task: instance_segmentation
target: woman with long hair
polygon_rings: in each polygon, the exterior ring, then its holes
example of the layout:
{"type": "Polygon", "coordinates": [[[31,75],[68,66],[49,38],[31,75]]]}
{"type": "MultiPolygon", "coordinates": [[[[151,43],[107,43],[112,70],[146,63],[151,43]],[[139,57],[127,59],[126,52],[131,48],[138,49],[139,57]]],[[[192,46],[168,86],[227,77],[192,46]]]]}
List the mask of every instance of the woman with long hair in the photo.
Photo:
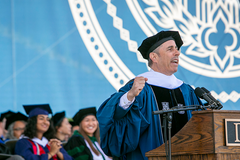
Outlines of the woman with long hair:
{"type": "Polygon", "coordinates": [[[79,130],[74,131],[73,135],[72,136],[64,147],[70,156],[71,155],[74,159],[83,160],[108,160],[112,159],[108,157],[102,150],[99,144],[100,144],[100,138],[99,127],[98,122],[96,116],[96,109],[95,107],[91,107],[89,108],[81,109],[77,112],[73,118],[74,122],[78,124],[79,124],[79,130]]]}
{"type": "Polygon", "coordinates": [[[42,105],[24,105],[24,108],[29,117],[26,127],[26,128],[21,139],[17,141],[15,148],[15,154],[21,155],[25,160],[49,160],[47,159],[56,160],[58,159],[63,160],[69,160],[74,159],[70,156],[69,156],[62,146],[60,141],[56,139],[53,139],[54,129],[52,123],[50,123],[50,120],[48,116],[52,112],[50,107],[47,103],[42,105]]]}

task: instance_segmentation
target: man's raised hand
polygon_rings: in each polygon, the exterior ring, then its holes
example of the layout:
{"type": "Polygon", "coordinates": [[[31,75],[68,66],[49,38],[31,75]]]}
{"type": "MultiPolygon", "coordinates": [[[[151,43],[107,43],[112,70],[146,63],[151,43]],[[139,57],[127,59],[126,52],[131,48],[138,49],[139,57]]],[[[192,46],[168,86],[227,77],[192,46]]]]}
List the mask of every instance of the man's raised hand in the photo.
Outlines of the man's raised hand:
{"type": "Polygon", "coordinates": [[[136,77],[134,80],[132,88],[130,89],[127,95],[128,100],[131,101],[137,96],[138,96],[140,92],[141,92],[145,85],[145,83],[148,79],[144,77],[136,77]]]}

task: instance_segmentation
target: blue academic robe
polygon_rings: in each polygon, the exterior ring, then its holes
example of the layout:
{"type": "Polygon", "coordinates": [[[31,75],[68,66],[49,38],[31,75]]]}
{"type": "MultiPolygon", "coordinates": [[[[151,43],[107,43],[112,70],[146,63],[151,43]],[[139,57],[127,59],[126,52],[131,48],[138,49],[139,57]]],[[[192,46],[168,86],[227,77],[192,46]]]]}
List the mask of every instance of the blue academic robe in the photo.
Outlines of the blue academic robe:
{"type": "MultiPolygon", "coordinates": [[[[133,82],[130,83],[121,88],[118,92],[114,94],[102,104],[98,110],[97,114],[97,118],[99,122],[100,131],[101,139],[101,146],[103,150],[107,155],[111,156],[115,156],[119,157],[125,155],[127,160],[147,160],[147,157],[145,157],[145,153],[160,146],[163,142],[163,138],[160,119],[160,115],[153,115],[152,112],[158,110],[157,102],[156,102],[154,93],[151,88],[147,83],[143,89],[137,97],[135,97],[135,101],[126,110],[119,106],[119,103],[121,96],[131,89],[133,82]]],[[[190,85],[183,83],[180,87],[183,94],[184,101],[186,106],[195,104],[196,105],[201,105],[201,101],[199,99],[195,94],[193,89],[190,85]]],[[[192,115],[190,110],[187,111],[188,119],[190,119],[192,115]]]]}
{"type": "MultiPolygon", "coordinates": [[[[44,150],[46,154],[39,155],[35,155],[33,151],[33,148],[31,142],[29,142],[29,140],[25,138],[21,138],[23,139],[18,140],[15,146],[15,154],[22,156],[25,160],[48,160],[48,154],[47,154],[49,151],[47,147],[45,146],[44,148],[42,145],[42,147],[44,150]]],[[[70,156],[68,154],[63,147],[62,149],[61,147],[60,151],[63,155],[65,160],[72,160],[74,159],[70,156]]],[[[52,158],[50,159],[52,160],[52,158]]]]}

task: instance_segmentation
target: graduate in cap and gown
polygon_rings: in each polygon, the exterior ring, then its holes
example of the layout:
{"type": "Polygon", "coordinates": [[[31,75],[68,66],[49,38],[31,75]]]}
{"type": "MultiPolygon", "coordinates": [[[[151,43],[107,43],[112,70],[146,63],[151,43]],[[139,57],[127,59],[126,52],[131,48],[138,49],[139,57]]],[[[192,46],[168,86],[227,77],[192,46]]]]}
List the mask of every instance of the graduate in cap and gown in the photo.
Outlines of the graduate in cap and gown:
{"type": "Polygon", "coordinates": [[[13,112],[9,110],[6,112],[1,113],[0,120],[0,141],[4,142],[6,139],[7,130],[6,128],[7,118],[16,113],[14,112],[13,112]]]}
{"type": "Polygon", "coordinates": [[[66,142],[71,135],[71,127],[72,127],[65,115],[65,111],[61,112],[59,112],[54,115],[51,119],[53,122],[53,123],[55,130],[55,137],[61,141],[62,142],[66,142]]]}
{"type": "Polygon", "coordinates": [[[23,132],[24,132],[26,124],[26,122],[28,119],[28,117],[23,114],[19,112],[15,113],[8,117],[6,122],[6,126],[5,128],[7,129],[6,140],[10,140],[19,139],[23,132]]]}
{"type": "Polygon", "coordinates": [[[74,159],[70,156],[69,156],[62,146],[60,141],[56,139],[52,139],[54,131],[53,125],[50,122],[50,118],[47,116],[52,113],[52,111],[49,105],[50,104],[40,104],[38,105],[25,105],[23,106],[26,112],[29,116],[29,117],[26,128],[20,140],[18,140],[15,146],[15,154],[21,155],[25,160],[49,160],[47,159],[56,160],[58,159],[63,160],[69,160],[74,159]]]}
{"type": "Polygon", "coordinates": [[[83,160],[109,160],[112,158],[107,157],[102,150],[99,143],[100,142],[98,122],[96,116],[96,108],[94,107],[90,107],[88,108],[81,109],[74,115],[73,119],[76,124],[79,124],[79,130],[75,130],[72,136],[64,146],[64,147],[70,156],[71,155],[74,159],[83,160]]]}
{"type": "Polygon", "coordinates": [[[11,111],[8,111],[6,112],[1,113],[0,120],[0,153],[6,154],[10,154],[10,150],[9,149],[5,144],[4,139],[5,141],[5,135],[3,135],[7,133],[7,132],[5,128],[6,124],[6,115],[10,114],[10,115],[15,113],[11,111]]]}
{"type": "MultiPolygon", "coordinates": [[[[200,99],[195,95],[194,90],[191,86],[178,79],[174,75],[178,68],[180,51],[179,50],[183,43],[182,39],[177,31],[161,31],[155,35],[146,38],[138,49],[144,58],[148,60],[148,64],[151,69],[149,71],[139,75],[106,100],[102,104],[98,109],[97,116],[99,122],[101,139],[101,146],[103,150],[107,155],[121,157],[128,160],[147,160],[145,153],[158,147],[163,144],[162,115],[153,115],[152,112],[154,111],[172,108],[177,106],[200,105],[201,103],[200,99]]],[[[192,115],[190,110],[186,111],[181,111],[173,114],[172,129],[172,136],[175,134],[185,125],[192,115]]]]}

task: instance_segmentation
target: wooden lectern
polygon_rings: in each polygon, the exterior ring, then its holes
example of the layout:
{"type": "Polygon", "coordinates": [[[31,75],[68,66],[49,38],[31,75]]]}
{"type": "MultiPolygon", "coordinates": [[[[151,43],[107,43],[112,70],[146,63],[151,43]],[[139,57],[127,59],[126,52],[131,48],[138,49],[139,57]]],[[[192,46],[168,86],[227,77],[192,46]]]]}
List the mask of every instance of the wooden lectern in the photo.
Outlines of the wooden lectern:
{"type": "MultiPolygon", "coordinates": [[[[225,119],[240,119],[240,111],[218,110],[206,110],[204,111],[193,111],[193,116],[183,128],[176,134],[172,137],[171,142],[171,146],[172,150],[171,154],[172,156],[172,160],[240,160],[240,146],[226,146],[225,137],[225,129],[224,125],[225,123],[225,119]]],[[[146,157],[150,160],[166,160],[165,143],[159,147],[146,153],[146,157]]]]}

